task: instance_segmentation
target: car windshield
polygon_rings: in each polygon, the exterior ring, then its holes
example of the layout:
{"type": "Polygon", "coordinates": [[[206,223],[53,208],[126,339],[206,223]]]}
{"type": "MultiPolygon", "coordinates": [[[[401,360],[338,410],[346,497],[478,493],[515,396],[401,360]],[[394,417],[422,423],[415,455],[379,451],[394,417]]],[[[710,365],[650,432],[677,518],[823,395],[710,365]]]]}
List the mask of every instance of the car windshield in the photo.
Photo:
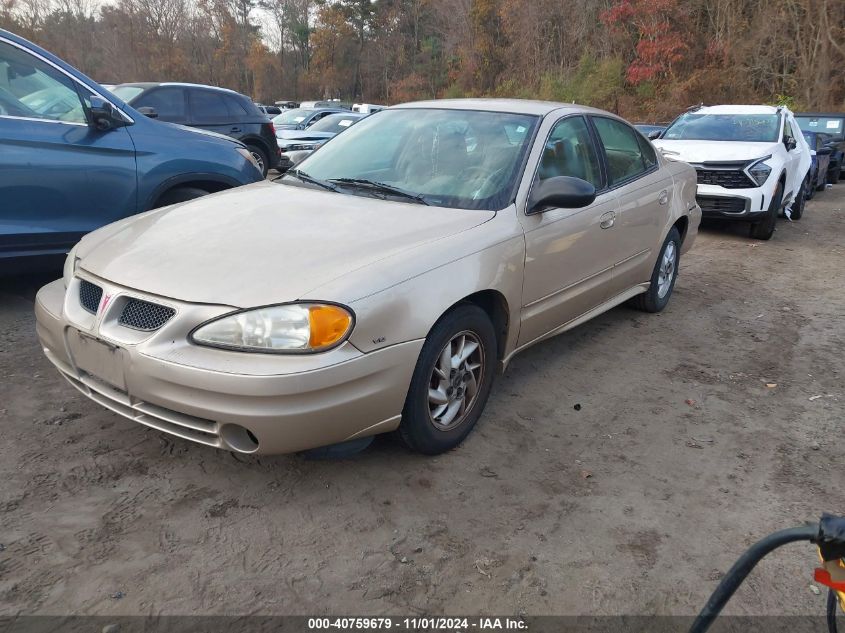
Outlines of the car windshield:
{"type": "Polygon", "coordinates": [[[307,109],[299,108],[297,109],[287,110],[276,116],[272,120],[274,124],[289,125],[295,125],[300,123],[306,119],[314,113],[314,109],[307,109]]]}
{"type": "Polygon", "coordinates": [[[796,120],[801,130],[812,132],[822,132],[837,137],[841,137],[845,136],[845,116],[841,117],[807,116],[795,116],[796,120]]]}
{"type": "Polygon", "coordinates": [[[308,131],[333,133],[338,134],[356,123],[361,117],[350,116],[345,114],[328,115],[312,125],[308,131]]]}
{"type": "MultiPolygon", "coordinates": [[[[464,110],[407,108],[382,111],[365,118],[298,165],[298,170],[310,179],[332,184],[342,193],[387,196],[386,188],[392,188],[429,205],[467,209],[499,210],[507,206],[510,202],[539,118],[531,115],[464,110]],[[382,186],[382,190],[372,188],[373,183],[382,186]]],[[[296,170],[279,181],[285,183],[296,182],[296,170]]]]}
{"type": "Polygon", "coordinates": [[[129,102],[144,91],[143,87],[124,85],[126,86],[116,86],[110,90],[113,94],[125,102],[129,102]]]}
{"type": "Polygon", "coordinates": [[[754,142],[774,142],[778,140],[780,121],[779,114],[716,114],[692,112],[681,115],[663,134],[662,138],[666,140],[700,140],[754,142]]]}

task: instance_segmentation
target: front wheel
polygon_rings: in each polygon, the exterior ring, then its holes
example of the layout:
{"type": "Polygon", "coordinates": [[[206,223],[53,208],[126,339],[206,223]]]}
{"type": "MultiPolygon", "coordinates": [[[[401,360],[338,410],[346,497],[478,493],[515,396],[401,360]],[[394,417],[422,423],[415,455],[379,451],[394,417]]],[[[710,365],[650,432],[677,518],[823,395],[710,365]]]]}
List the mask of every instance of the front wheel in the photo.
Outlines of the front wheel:
{"type": "Polygon", "coordinates": [[[263,149],[255,145],[248,145],[247,148],[255,160],[262,174],[262,176],[266,178],[269,168],[269,162],[266,154],[263,149]]]}
{"type": "Polygon", "coordinates": [[[412,450],[431,455],[442,453],[458,446],[470,432],[478,420],[488,399],[493,380],[497,353],[496,335],[490,319],[484,311],[475,305],[460,305],[441,317],[428,336],[418,359],[407,396],[398,433],[402,441],[412,450]]]}
{"type": "Polygon", "coordinates": [[[654,313],[662,311],[668,303],[674,287],[677,276],[680,258],[681,240],[680,234],[677,228],[673,227],[669,232],[663,244],[652,274],[648,290],[644,293],[636,296],[629,303],[634,307],[642,311],[654,313]]]}
{"type": "Polygon", "coordinates": [[[800,220],[803,215],[806,199],[806,192],[809,187],[809,182],[805,179],[796,195],[791,207],[790,214],[790,219],[795,220],[800,220]]]}
{"type": "Polygon", "coordinates": [[[750,237],[761,240],[770,240],[774,233],[778,215],[782,203],[783,193],[783,185],[778,183],[766,215],[758,222],[751,224],[750,231],[750,237]]]}

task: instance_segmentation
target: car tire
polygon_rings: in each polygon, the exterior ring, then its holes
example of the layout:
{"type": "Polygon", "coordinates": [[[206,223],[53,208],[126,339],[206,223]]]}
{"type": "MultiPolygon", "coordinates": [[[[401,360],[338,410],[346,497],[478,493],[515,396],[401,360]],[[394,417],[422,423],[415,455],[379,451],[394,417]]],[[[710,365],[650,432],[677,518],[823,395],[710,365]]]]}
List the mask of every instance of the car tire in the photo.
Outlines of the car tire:
{"type": "Polygon", "coordinates": [[[262,176],[266,178],[269,168],[269,160],[265,151],[256,145],[252,144],[248,144],[247,149],[253,156],[258,163],[262,172],[262,176]]]}
{"type": "Polygon", "coordinates": [[[808,174],[807,180],[805,182],[805,200],[812,200],[814,196],[817,189],[815,184],[818,180],[818,172],[812,174],[808,174]]]}
{"type": "Polygon", "coordinates": [[[497,356],[497,342],[494,328],[488,315],[476,305],[462,304],[449,311],[435,324],[425,341],[415,368],[403,410],[398,434],[403,443],[412,450],[430,455],[443,453],[459,445],[475,426],[486,404],[493,382],[497,356]],[[477,345],[469,355],[465,354],[468,344],[477,345]]]}
{"type": "Polygon", "coordinates": [[[802,183],[800,188],[790,208],[791,210],[790,219],[794,221],[800,220],[803,215],[806,199],[806,191],[810,187],[806,179],[802,183]]]}
{"type": "Polygon", "coordinates": [[[768,210],[764,217],[758,222],[751,224],[749,233],[752,238],[760,240],[770,240],[774,233],[778,215],[782,204],[783,192],[783,187],[782,183],[778,183],[768,210]]]}
{"type": "Polygon", "coordinates": [[[828,171],[827,178],[827,183],[832,184],[837,184],[840,179],[841,170],[841,166],[837,166],[837,168],[828,171]]]}
{"type": "Polygon", "coordinates": [[[194,187],[177,187],[166,192],[158,199],[156,207],[161,207],[188,201],[210,194],[208,191],[194,187]]]}
{"type": "Polygon", "coordinates": [[[656,313],[662,311],[669,302],[677,277],[680,260],[681,242],[681,237],[677,227],[672,227],[663,243],[653,270],[648,290],[630,300],[629,304],[633,307],[644,312],[656,313]]]}

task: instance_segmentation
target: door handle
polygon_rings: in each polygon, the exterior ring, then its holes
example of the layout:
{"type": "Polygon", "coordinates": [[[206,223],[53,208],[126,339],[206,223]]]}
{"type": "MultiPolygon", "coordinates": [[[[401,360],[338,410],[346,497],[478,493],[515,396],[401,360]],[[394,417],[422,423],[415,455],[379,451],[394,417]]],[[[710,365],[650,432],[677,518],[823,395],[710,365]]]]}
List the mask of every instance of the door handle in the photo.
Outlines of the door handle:
{"type": "Polygon", "coordinates": [[[616,211],[608,211],[600,216],[600,227],[603,229],[609,229],[614,225],[616,217],[616,211]]]}
{"type": "Polygon", "coordinates": [[[668,200],[668,191],[666,190],[662,190],[664,191],[661,191],[659,196],[658,201],[660,205],[664,205],[667,204],[668,200]]]}
{"type": "Polygon", "coordinates": [[[230,130],[231,133],[237,133],[241,132],[241,128],[239,127],[232,127],[230,130]]]}

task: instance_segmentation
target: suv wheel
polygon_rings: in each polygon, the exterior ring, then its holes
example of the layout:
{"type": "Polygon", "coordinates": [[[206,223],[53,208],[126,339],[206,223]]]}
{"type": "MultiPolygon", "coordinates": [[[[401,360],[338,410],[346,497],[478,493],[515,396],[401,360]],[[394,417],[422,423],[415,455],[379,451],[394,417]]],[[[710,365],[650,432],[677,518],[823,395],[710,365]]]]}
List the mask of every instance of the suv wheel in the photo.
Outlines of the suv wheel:
{"type": "Polygon", "coordinates": [[[269,164],[267,156],[263,149],[255,145],[250,144],[246,146],[255,159],[262,173],[262,176],[266,178],[269,169],[268,164],[269,164]]]}
{"type": "Polygon", "coordinates": [[[460,305],[441,317],[428,336],[419,356],[406,399],[398,432],[400,438],[410,449],[430,455],[438,454],[456,447],[470,432],[480,417],[489,395],[493,380],[497,355],[496,335],[490,319],[482,309],[474,305],[460,305]]]}
{"type": "Polygon", "coordinates": [[[809,187],[807,179],[802,182],[800,189],[796,195],[791,207],[791,214],[790,219],[795,220],[799,220],[802,218],[806,199],[806,193],[809,187]]]}
{"type": "Polygon", "coordinates": [[[750,231],[750,236],[755,239],[764,240],[770,240],[774,233],[777,219],[782,204],[783,192],[783,184],[779,182],[772,199],[768,210],[764,217],[758,222],[751,224],[750,231]]]}

